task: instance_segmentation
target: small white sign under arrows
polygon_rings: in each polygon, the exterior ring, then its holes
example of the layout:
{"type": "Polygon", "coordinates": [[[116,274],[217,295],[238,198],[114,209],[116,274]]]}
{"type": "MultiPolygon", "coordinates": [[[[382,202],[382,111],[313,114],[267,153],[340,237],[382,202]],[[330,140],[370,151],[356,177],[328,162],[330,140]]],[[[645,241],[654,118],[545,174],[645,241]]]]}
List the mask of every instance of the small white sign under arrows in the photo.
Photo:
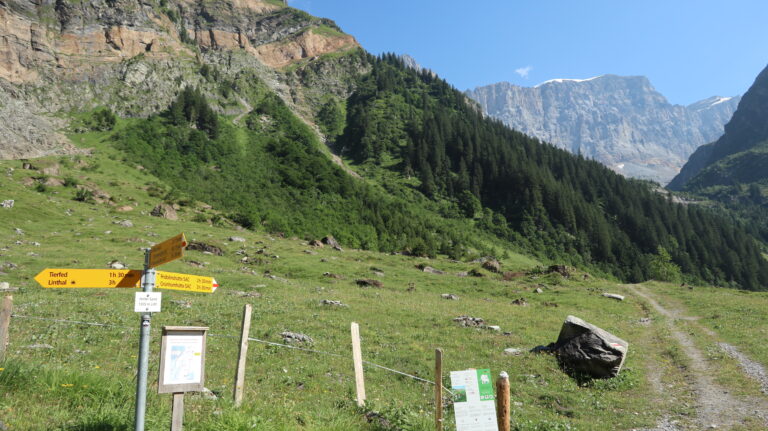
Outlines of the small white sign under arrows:
{"type": "Polygon", "coordinates": [[[147,313],[148,312],[161,312],[161,302],[162,292],[136,292],[135,295],[135,302],[134,311],[137,312],[147,313]]]}

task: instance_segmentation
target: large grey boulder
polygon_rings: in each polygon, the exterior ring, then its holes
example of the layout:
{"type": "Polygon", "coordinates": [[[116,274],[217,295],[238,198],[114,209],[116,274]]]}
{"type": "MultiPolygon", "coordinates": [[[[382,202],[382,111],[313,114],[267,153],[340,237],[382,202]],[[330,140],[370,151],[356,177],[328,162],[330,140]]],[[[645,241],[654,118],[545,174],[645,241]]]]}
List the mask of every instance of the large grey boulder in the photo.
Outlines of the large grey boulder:
{"type": "Polygon", "coordinates": [[[588,375],[595,378],[601,378],[616,377],[623,366],[628,350],[628,343],[612,334],[598,327],[588,323],[574,316],[568,316],[562,326],[558,339],[552,349],[557,356],[561,364],[568,372],[588,375]]]}

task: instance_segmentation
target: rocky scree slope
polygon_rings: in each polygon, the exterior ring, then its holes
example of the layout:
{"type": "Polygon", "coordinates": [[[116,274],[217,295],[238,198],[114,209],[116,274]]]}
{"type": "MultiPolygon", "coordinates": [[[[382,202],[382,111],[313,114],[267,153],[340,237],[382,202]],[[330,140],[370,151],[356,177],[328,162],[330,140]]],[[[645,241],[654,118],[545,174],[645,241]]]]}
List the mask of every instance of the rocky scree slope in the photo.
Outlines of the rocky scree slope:
{"type": "Polygon", "coordinates": [[[245,76],[265,82],[298,113],[309,120],[314,113],[321,94],[342,98],[351,93],[350,80],[341,77],[357,73],[365,66],[352,55],[342,55],[359,51],[359,46],[352,36],[342,33],[332,21],[316,18],[298,10],[261,0],[202,1],[184,0],[158,2],[134,0],[88,0],[73,2],[46,0],[0,0],[0,102],[0,134],[11,137],[0,144],[0,158],[20,158],[72,151],[60,131],[64,123],[51,114],[88,110],[103,104],[124,116],[147,116],[166,108],[184,86],[199,86],[213,102],[219,113],[232,114],[246,106],[221,90],[221,81],[234,81],[245,76]],[[206,65],[215,70],[217,79],[204,79],[199,70],[206,65]]]}
{"type": "Polygon", "coordinates": [[[500,120],[510,127],[574,153],[597,160],[627,176],[654,180],[665,185],[678,171],[695,149],[718,138],[723,133],[723,124],[729,120],[739,101],[738,97],[731,98],[711,97],[688,106],[672,105],[653,87],[646,77],[604,75],[586,80],[565,79],[551,80],[534,87],[522,87],[503,82],[467,91],[468,96],[477,101],[488,115],[500,120]]]}

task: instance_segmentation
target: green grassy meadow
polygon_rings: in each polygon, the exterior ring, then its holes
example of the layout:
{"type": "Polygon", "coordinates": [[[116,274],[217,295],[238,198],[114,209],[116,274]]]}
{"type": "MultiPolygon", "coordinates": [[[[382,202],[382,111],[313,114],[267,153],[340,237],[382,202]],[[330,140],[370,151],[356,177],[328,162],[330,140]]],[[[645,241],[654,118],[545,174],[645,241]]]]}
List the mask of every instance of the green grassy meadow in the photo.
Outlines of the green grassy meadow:
{"type": "MultiPolygon", "coordinates": [[[[189,250],[182,259],[162,266],[160,270],[214,276],[221,286],[213,295],[163,290],[163,311],[153,314],[147,430],[169,428],[171,396],[156,394],[161,329],[163,325],[211,327],[207,347],[206,385],[218,399],[189,393],[186,397],[185,430],[433,430],[433,385],[366,365],[367,406],[362,410],[355,406],[349,323],[361,324],[363,359],[432,381],[434,349],[444,349],[443,384],[449,386],[448,371],[489,367],[495,375],[504,370],[510,374],[512,398],[512,430],[596,430],[653,427],[662,416],[691,414],[690,395],[681,388],[685,360],[666,333],[660,317],[631,295],[623,303],[602,297],[603,292],[625,293],[615,283],[576,271],[568,280],[557,274],[520,275],[506,282],[501,275],[483,271],[484,277],[458,277],[456,273],[481,268],[479,263],[409,257],[356,250],[338,251],[308,246],[308,238],[284,238],[264,232],[238,231],[200,202],[184,202],[176,222],[148,215],[161,200],[163,185],[142,169],[122,163],[122,154],[87,134],[74,136],[75,142],[94,149],[93,155],[52,157],[30,161],[36,168],[59,166],[54,176],[109,193],[112,203],[78,202],[76,186],[39,186],[40,171],[23,170],[21,161],[0,161],[0,199],[15,199],[13,209],[0,208],[0,279],[13,286],[14,316],[6,359],[0,366],[0,418],[9,430],[132,430],[138,343],[139,315],[133,312],[133,289],[42,289],[32,278],[44,268],[107,268],[114,259],[141,270],[143,249],[183,231],[188,239],[222,248],[222,257],[189,250]],[[563,320],[572,313],[630,342],[626,368],[617,379],[579,382],[561,371],[552,355],[527,353],[531,348],[555,341],[563,320]],[[252,341],[249,345],[244,405],[235,409],[232,398],[242,311],[245,303],[253,304],[251,338],[282,344],[281,331],[293,331],[311,336],[315,343],[301,346],[334,355],[311,353],[252,341]],[[451,320],[460,315],[481,317],[502,331],[461,327],[451,320]],[[383,281],[383,288],[361,288],[354,281],[364,277],[383,281]],[[378,411],[390,425],[365,419],[369,411],[378,411]],[[419,263],[447,272],[444,276],[422,272],[419,263]],[[320,306],[322,299],[339,300],[349,307],[320,306]],[[521,355],[503,355],[504,348],[521,348],[521,355]],[[459,295],[459,301],[441,299],[443,292],[459,295]],[[525,298],[529,306],[512,305],[516,298],[525,298]],[[236,292],[259,293],[261,297],[242,297],[236,292]],[[127,204],[134,209],[123,213],[116,209],[127,204]],[[244,237],[246,242],[228,241],[231,236],[244,237]],[[130,219],[133,228],[115,224],[130,219]],[[108,324],[99,326],[53,320],[108,324]],[[639,321],[650,316],[650,326],[639,321]]],[[[765,364],[768,351],[750,336],[768,330],[765,318],[756,312],[768,298],[765,294],[697,288],[693,293],[664,285],[651,286],[661,294],[672,296],[703,317],[700,321],[765,364]]],[[[542,263],[511,252],[502,262],[504,271],[526,273],[542,263]]],[[[446,408],[447,429],[453,429],[451,408],[446,408]]]]}

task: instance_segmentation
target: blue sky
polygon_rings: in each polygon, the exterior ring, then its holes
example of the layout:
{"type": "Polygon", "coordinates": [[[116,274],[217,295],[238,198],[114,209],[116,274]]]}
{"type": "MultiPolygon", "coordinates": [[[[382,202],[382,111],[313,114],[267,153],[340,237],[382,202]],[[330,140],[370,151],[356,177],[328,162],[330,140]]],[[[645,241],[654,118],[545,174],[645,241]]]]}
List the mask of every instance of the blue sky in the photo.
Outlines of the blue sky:
{"type": "Polygon", "coordinates": [[[762,0],[480,0],[471,1],[401,0],[372,1],[367,0],[289,0],[289,4],[317,16],[332,18],[346,32],[353,35],[371,53],[393,52],[411,54],[422,66],[430,68],[461,90],[503,81],[529,87],[552,78],[586,78],[608,73],[623,75],[646,75],[659,91],[673,103],[686,104],[714,95],[729,96],[744,93],[768,62],[768,1],[762,0]]]}

